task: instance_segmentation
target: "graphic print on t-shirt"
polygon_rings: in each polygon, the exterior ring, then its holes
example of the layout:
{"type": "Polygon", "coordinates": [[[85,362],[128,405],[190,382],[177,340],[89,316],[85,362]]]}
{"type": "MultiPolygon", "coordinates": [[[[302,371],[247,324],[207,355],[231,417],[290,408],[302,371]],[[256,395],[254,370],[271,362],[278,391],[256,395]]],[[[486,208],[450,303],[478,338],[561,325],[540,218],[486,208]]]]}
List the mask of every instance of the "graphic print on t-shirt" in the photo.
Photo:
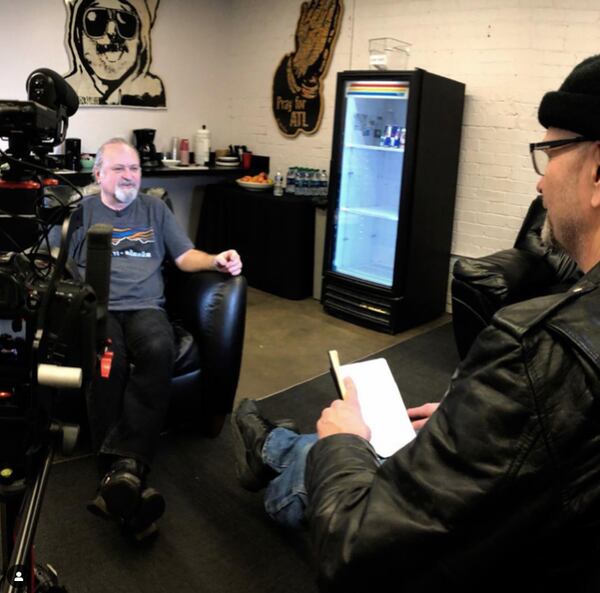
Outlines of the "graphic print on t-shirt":
{"type": "Polygon", "coordinates": [[[135,257],[152,258],[152,249],[144,247],[155,242],[153,227],[137,227],[128,227],[122,228],[114,227],[112,237],[112,257],[135,257]]]}

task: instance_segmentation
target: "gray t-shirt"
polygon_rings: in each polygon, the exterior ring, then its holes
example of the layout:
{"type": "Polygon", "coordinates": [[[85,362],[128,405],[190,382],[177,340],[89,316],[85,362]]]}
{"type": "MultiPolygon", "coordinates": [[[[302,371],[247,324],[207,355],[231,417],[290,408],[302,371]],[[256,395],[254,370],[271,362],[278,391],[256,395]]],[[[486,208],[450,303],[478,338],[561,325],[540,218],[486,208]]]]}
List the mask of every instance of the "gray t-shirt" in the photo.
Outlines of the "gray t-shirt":
{"type": "Polygon", "coordinates": [[[128,207],[120,211],[112,210],[103,204],[99,195],[89,196],[82,201],[82,214],[83,224],[75,230],[69,245],[69,255],[75,260],[83,279],[86,263],[86,233],[92,224],[103,223],[113,226],[112,243],[111,276],[109,302],[109,310],[120,311],[161,308],[164,304],[164,287],[161,267],[166,254],[173,260],[195,246],[178,224],[173,214],[162,200],[142,194],[137,197],[128,207]]]}

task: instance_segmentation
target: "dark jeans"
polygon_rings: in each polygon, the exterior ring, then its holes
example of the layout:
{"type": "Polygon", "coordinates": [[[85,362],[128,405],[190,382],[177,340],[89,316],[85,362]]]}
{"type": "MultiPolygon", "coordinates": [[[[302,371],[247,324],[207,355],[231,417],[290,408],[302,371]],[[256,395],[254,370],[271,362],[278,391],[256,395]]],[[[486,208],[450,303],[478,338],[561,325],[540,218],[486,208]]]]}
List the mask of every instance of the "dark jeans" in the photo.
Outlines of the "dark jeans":
{"type": "Polygon", "coordinates": [[[108,314],[107,334],[112,340],[114,355],[109,379],[99,377],[94,380],[87,399],[92,445],[95,451],[103,454],[134,458],[149,466],[154,455],[159,435],[163,425],[169,402],[170,384],[175,356],[175,346],[173,330],[165,312],[161,310],[147,309],[138,311],[114,312],[108,314]],[[130,369],[131,362],[135,366],[130,369]]]}

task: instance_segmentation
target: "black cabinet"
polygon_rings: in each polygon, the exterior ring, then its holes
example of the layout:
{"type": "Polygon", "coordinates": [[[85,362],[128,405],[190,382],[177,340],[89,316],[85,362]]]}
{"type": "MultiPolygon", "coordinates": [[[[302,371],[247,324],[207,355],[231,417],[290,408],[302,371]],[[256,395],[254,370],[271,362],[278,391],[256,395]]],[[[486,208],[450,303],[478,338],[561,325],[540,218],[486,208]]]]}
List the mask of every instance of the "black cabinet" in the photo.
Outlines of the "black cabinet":
{"type": "Polygon", "coordinates": [[[294,196],[274,197],[271,189],[259,192],[246,190],[234,184],[223,183],[206,186],[201,212],[196,242],[198,248],[211,253],[216,253],[234,247],[239,253],[243,262],[243,273],[251,286],[282,297],[292,299],[301,299],[312,295],[314,244],[314,206],[309,199],[294,196]]]}

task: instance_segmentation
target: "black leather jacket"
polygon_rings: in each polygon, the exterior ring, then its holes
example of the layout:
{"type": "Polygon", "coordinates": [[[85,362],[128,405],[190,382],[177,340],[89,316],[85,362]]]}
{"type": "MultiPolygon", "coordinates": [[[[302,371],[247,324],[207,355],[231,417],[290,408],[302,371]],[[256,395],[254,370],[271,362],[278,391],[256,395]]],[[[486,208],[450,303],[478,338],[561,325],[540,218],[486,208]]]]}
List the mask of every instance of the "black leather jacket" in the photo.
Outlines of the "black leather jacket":
{"type": "Polygon", "coordinates": [[[600,263],[566,293],[538,298],[502,309],[482,334],[456,372],[441,406],[414,441],[380,465],[368,442],[353,435],[336,435],[321,440],[312,448],[307,463],[308,515],[322,588],[333,591],[375,593],[379,591],[424,592],[451,591],[600,591],[600,289],[600,263]]]}

